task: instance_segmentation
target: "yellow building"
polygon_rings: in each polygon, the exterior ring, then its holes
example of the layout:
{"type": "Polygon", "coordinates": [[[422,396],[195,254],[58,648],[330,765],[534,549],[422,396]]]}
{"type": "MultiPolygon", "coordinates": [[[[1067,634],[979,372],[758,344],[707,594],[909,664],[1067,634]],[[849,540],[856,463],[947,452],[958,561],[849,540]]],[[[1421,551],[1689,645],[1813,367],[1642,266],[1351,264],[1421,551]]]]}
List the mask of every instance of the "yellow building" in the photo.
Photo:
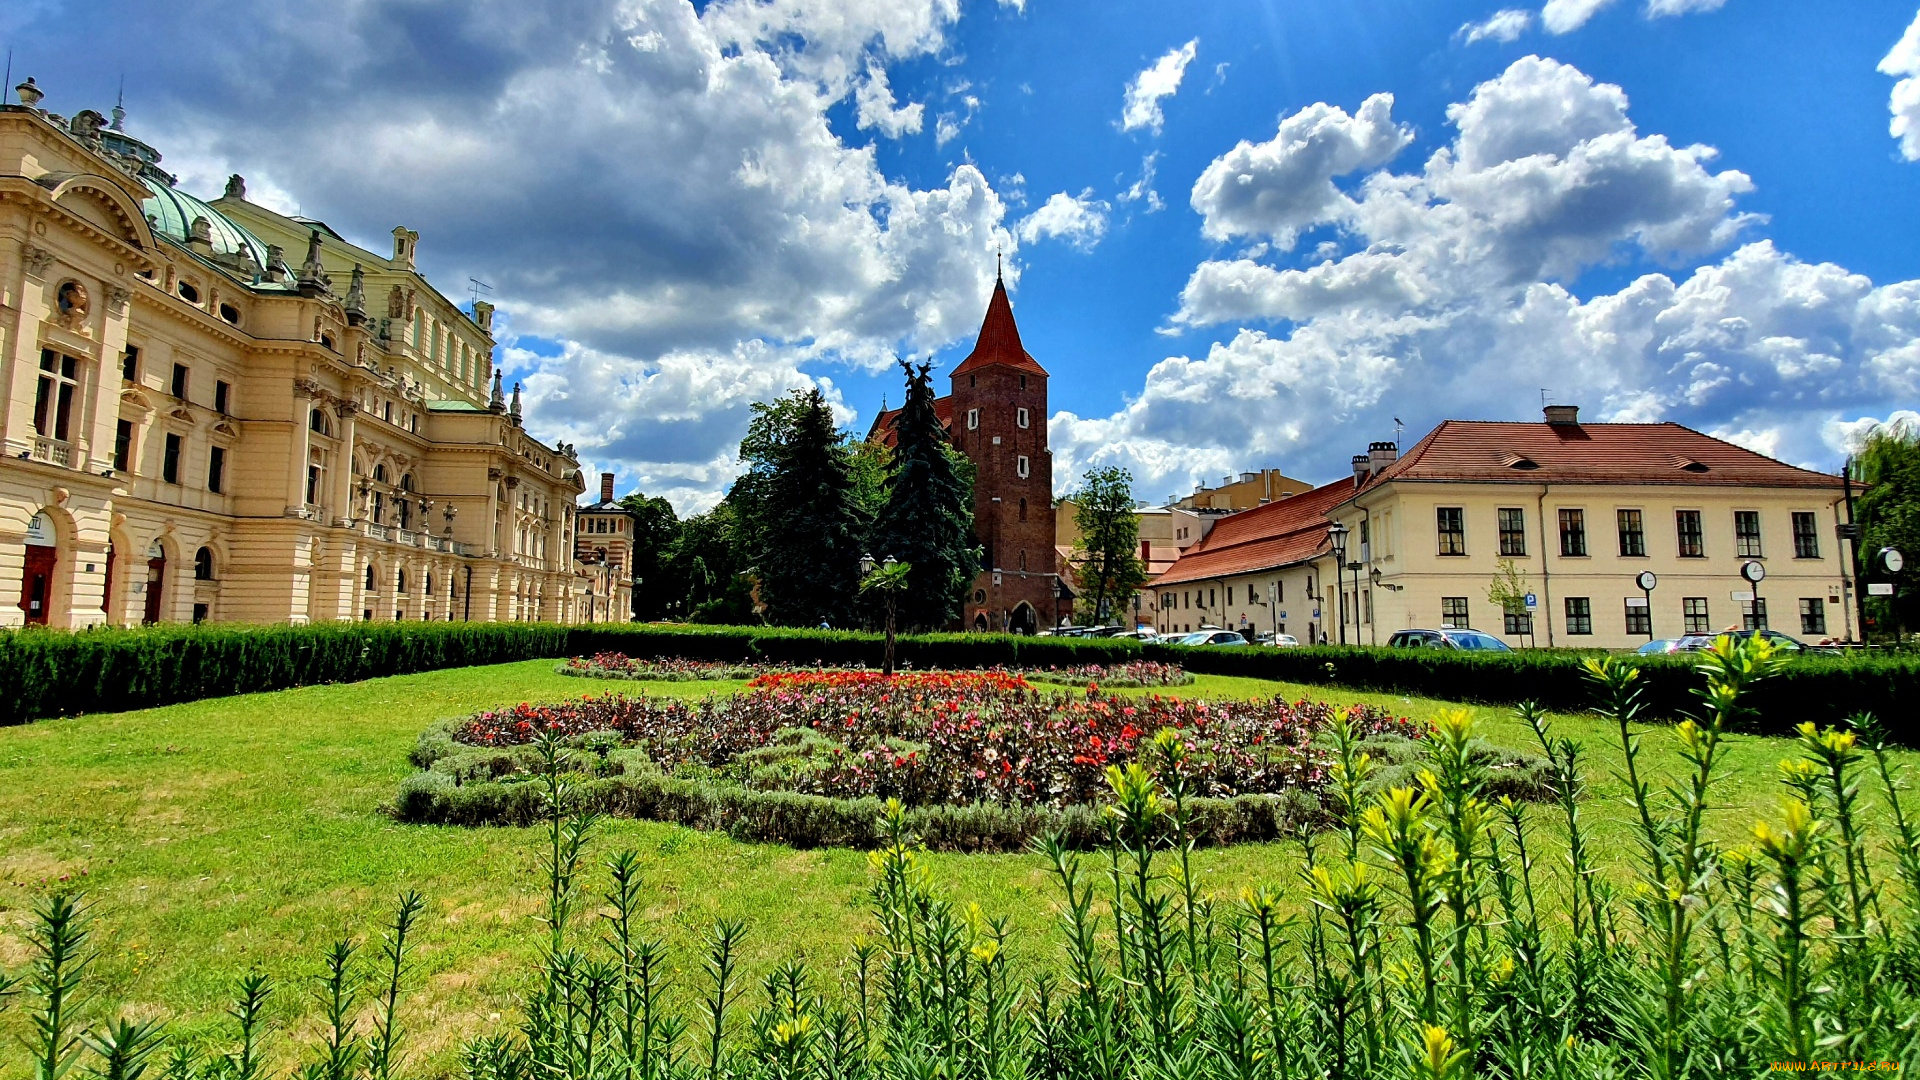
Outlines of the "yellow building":
{"type": "Polygon", "coordinates": [[[1482,629],[1518,646],[1629,648],[1650,640],[1759,624],[1811,641],[1857,638],[1848,570],[1852,553],[1836,533],[1844,514],[1841,478],[1794,467],[1676,424],[1581,424],[1574,406],[1551,406],[1537,423],[1446,421],[1400,457],[1393,443],[1376,443],[1353,460],[1354,475],[1283,502],[1227,517],[1152,584],[1168,631],[1206,624],[1382,644],[1398,629],[1453,627],[1482,629]],[[1336,522],[1345,529],[1346,558],[1337,565],[1327,530],[1336,522]],[[1498,579],[1520,598],[1511,608],[1490,598],[1498,579]],[[1749,563],[1765,571],[1757,589],[1742,576],[1749,563]],[[1638,580],[1644,571],[1654,574],[1650,593],[1638,580]]]}
{"type": "Polygon", "coordinates": [[[575,558],[588,582],[579,614],[581,621],[590,623],[631,621],[633,617],[635,552],[637,540],[635,516],[614,497],[615,473],[602,472],[599,501],[578,508],[575,558]]]}
{"type": "Polygon", "coordinates": [[[0,480],[0,596],[0,625],[40,623],[63,627],[209,619],[279,622],[355,619],[575,620],[587,580],[573,561],[574,499],[585,487],[570,447],[544,445],[522,429],[517,390],[509,408],[492,365],[491,306],[479,303],[470,317],[429,285],[414,266],[416,234],[399,228],[386,256],[349,244],[321,222],[285,217],[249,202],[239,176],[210,204],[178,189],[154,150],[92,110],[66,118],[36,107],[41,95],[30,81],[19,88],[20,106],[0,106],[0,480]]]}
{"type": "Polygon", "coordinates": [[[1237,512],[1298,495],[1312,489],[1314,485],[1288,476],[1277,469],[1263,469],[1256,472],[1243,472],[1235,476],[1224,477],[1218,486],[1197,485],[1193,493],[1176,501],[1173,506],[1185,510],[1237,512]]]}

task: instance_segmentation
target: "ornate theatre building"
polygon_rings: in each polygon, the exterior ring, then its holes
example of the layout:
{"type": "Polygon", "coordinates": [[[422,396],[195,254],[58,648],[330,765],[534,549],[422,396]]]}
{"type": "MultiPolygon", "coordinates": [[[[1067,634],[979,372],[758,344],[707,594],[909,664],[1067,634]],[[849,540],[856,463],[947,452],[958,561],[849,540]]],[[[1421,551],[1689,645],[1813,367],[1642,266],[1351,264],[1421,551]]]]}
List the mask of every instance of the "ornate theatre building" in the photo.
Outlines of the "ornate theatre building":
{"type": "Polygon", "coordinates": [[[353,246],[319,221],[286,217],[250,202],[239,176],[209,203],[177,189],[155,149],[124,133],[121,110],[62,117],[37,107],[42,95],[30,80],[18,87],[19,105],[0,106],[0,607],[0,626],[80,627],[214,619],[266,622],[366,619],[566,620],[615,617],[617,604],[587,599],[595,580],[575,565],[575,499],[585,488],[571,447],[542,445],[522,428],[517,386],[509,405],[492,364],[491,306],[479,302],[466,314],[415,270],[416,233],[396,227],[389,254],[353,246]]]}

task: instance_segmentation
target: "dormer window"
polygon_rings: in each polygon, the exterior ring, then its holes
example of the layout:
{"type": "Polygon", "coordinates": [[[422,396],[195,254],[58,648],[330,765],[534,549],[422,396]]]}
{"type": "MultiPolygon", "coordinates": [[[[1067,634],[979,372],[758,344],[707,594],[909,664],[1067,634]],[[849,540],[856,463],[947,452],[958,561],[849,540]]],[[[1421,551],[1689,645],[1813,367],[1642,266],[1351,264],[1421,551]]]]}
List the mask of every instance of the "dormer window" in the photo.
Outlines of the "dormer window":
{"type": "Polygon", "coordinates": [[[1022,407],[1017,409],[1016,414],[1016,422],[1018,427],[1022,429],[1027,429],[1030,425],[1030,414],[1027,408],[1022,407]]]}
{"type": "Polygon", "coordinates": [[[969,409],[966,414],[966,426],[968,430],[977,430],[979,426],[979,411],[976,407],[975,409],[969,409]]]}
{"type": "Polygon", "coordinates": [[[1681,459],[1678,463],[1678,467],[1684,471],[1695,473],[1704,473],[1709,471],[1709,467],[1703,463],[1692,459],[1681,459]]]}

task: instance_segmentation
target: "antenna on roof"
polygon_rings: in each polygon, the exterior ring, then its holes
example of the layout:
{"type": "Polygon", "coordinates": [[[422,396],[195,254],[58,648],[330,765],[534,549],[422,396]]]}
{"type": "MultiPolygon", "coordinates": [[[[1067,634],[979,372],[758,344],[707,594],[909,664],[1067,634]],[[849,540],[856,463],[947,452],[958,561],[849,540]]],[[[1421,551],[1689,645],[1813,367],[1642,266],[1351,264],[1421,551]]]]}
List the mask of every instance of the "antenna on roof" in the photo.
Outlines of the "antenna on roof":
{"type": "Polygon", "coordinates": [[[493,287],[486,283],[474,277],[470,277],[470,291],[472,302],[477,304],[479,295],[482,290],[491,292],[493,287]]]}
{"type": "Polygon", "coordinates": [[[11,63],[13,56],[13,49],[8,49],[5,67],[5,74],[4,78],[0,78],[0,103],[4,103],[5,85],[10,82],[11,63]]]}
{"type": "Polygon", "coordinates": [[[1549,402],[1549,397],[1551,392],[1549,388],[1540,388],[1540,397],[1543,410],[1549,402]]]}
{"type": "Polygon", "coordinates": [[[1396,446],[1400,443],[1404,426],[1403,421],[1397,416],[1393,418],[1395,433],[1395,442],[1396,446]]]}

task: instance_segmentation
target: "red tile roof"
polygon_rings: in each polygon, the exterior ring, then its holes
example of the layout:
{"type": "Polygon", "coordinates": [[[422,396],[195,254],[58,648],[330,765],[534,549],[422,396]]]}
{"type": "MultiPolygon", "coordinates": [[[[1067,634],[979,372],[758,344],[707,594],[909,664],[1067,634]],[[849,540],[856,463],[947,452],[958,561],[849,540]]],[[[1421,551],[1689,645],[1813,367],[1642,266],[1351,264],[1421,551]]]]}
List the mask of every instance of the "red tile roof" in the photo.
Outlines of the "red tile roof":
{"type": "MultiPolygon", "coordinates": [[[[889,409],[882,412],[876,417],[869,430],[866,441],[879,441],[890,449],[897,444],[897,434],[894,429],[894,424],[902,409],[889,409]]],[[[944,396],[935,399],[933,404],[936,418],[943,429],[951,430],[952,414],[952,401],[950,396],[944,396]]]]}
{"type": "Polygon", "coordinates": [[[1167,571],[1149,583],[1149,589],[1273,569],[1306,561],[1327,551],[1328,511],[1356,493],[1354,481],[1349,477],[1295,496],[1220,518],[1201,541],[1186,550],[1167,571]]]}
{"type": "Polygon", "coordinates": [[[1048,373],[1024,350],[1003,281],[998,278],[973,352],[952,372],[955,377],[990,366],[1003,366],[1044,376],[1048,373]]]}
{"type": "Polygon", "coordinates": [[[1838,487],[1839,477],[1795,467],[1674,423],[1599,424],[1565,424],[1445,420],[1377,478],[1382,481],[1456,481],[1576,484],[1655,484],[1790,487],[1838,487]]]}

